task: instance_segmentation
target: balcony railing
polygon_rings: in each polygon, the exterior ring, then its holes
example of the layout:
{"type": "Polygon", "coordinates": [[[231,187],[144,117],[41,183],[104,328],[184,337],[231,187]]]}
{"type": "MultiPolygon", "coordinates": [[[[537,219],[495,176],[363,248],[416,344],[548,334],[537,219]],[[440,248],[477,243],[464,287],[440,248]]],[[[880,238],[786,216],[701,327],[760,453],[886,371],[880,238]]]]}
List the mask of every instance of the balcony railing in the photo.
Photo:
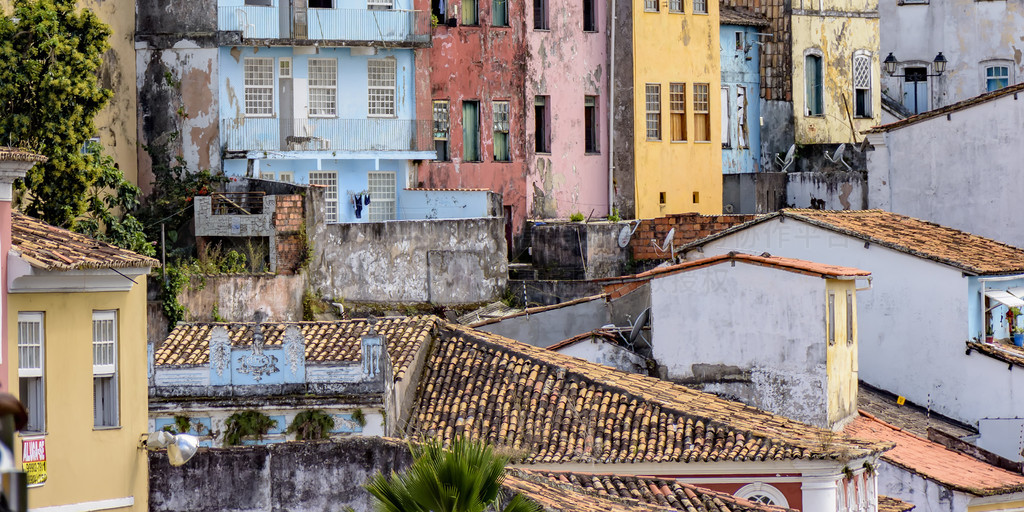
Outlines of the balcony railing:
{"type": "Polygon", "coordinates": [[[242,38],[263,39],[275,39],[280,37],[279,31],[280,27],[277,8],[265,6],[219,6],[218,11],[218,30],[229,31],[242,31],[242,38]]]}
{"type": "Polygon", "coordinates": [[[274,118],[242,118],[225,120],[222,125],[222,142],[227,144],[227,151],[433,151],[432,121],[428,120],[413,120],[370,118],[366,119],[308,118],[285,119],[274,118]]]}
{"type": "MultiPolygon", "coordinates": [[[[307,12],[307,31],[309,40],[329,40],[362,42],[425,43],[430,41],[431,20],[429,13],[409,10],[333,9],[310,8],[307,12]]],[[[225,31],[240,31],[243,38],[256,39],[266,39],[289,38],[290,34],[281,32],[278,7],[244,6],[218,6],[218,29],[225,31]]]]}
{"type": "Polygon", "coordinates": [[[360,41],[401,42],[428,42],[430,38],[430,17],[427,12],[402,10],[334,9],[326,9],[310,8],[308,12],[308,39],[360,41]]]}

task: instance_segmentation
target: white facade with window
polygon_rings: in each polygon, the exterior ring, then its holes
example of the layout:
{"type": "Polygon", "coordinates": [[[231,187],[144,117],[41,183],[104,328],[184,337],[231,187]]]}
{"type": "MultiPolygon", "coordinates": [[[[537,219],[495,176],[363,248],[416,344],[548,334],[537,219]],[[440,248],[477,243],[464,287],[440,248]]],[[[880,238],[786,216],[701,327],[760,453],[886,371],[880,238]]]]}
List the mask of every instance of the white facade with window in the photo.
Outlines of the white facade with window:
{"type": "Polygon", "coordinates": [[[372,200],[369,206],[369,221],[374,222],[396,220],[396,172],[369,172],[368,177],[369,193],[372,200]]]}
{"type": "Polygon", "coordinates": [[[394,117],[396,112],[396,59],[385,59],[369,59],[368,64],[368,84],[369,106],[368,116],[373,117],[394,117]]]}
{"type": "Polygon", "coordinates": [[[243,60],[244,70],[244,111],[246,117],[271,117],[274,113],[274,90],[275,86],[274,73],[274,58],[250,57],[243,60]]]}
{"type": "Polygon", "coordinates": [[[308,62],[309,106],[309,116],[314,117],[336,117],[337,111],[338,60],[332,58],[324,59],[318,58],[314,59],[310,58],[308,62]]]}

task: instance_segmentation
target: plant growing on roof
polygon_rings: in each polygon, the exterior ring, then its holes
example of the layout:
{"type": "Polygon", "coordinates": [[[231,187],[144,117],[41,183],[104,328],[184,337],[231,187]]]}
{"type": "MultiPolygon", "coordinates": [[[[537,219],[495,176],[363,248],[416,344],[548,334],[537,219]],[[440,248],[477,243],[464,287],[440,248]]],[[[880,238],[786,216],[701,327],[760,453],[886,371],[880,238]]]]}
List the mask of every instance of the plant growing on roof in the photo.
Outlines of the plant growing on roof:
{"type": "Polygon", "coordinates": [[[255,437],[259,440],[271,430],[269,429],[277,427],[277,421],[256,410],[248,410],[234,413],[225,420],[225,428],[223,443],[227,446],[238,445],[244,437],[255,437]]]}
{"type": "Polygon", "coordinates": [[[335,424],[334,417],[321,410],[307,410],[297,414],[287,429],[287,433],[294,433],[297,440],[322,439],[326,439],[330,437],[330,431],[334,428],[335,424]]]}
{"type": "Polygon", "coordinates": [[[580,212],[575,212],[570,215],[570,221],[573,222],[583,222],[584,218],[584,215],[580,212]]]}
{"type": "Polygon", "coordinates": [[[364,414],[361,409],[356,408],[351,414],[352,420],[356,422],[360,427],[365,427],[366,421],[364,414]]]}
{"type": "Polygon", "coordinates": [[[425,512],[436,511],[459,512],[481,512],[491,509],[504,512],[539,512],[540,508],[520,495],[516,495],[503,506],[500,501],[501,486],[509,458],[495,454],[488,444],[459,437],[454,440],[445,448],[441,440],[434,438],[421,445],[410,447],[415,460],[409,468],[401,473],[392,472],[389,478],[379,472],[364,486],[374,498],[376,510],[383,512],[425,512]]]}

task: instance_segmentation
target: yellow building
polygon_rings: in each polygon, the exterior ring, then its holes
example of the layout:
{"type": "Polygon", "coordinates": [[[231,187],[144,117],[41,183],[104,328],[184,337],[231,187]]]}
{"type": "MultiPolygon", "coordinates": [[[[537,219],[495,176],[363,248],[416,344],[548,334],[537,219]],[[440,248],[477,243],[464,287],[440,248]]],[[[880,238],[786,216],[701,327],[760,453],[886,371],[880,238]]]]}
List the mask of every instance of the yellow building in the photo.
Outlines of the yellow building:
{"type": "Polygon", "coordinates": [[[29,476],[29,506],[34,510],[148,510],[148,469],[146,452],[139,448],[139,438],[148,428],[146,274],[157,261],[38,221],[15,212],[12,217],[12,256],[8,261],[8,354],[10,387],[29,410],[29,424],[19,435],[15,445],[16,456],[29,476]]]}
{"type": "Polygon", "coordinates": [[[721,82],[719,36],[719,2],[715,0],[632,0],[633,119],[632,123],[635,214],[636,218],[650,218],[685,212],[720,214],[722,209],[721,144],[721,82]]]}
{"type": "Polygon", "coordinates": [[[858,376],[857,310],[856,305],[857,281],[849,279],[831,279],[826,279],[826,326],[827,342],[826,357],[828,425],[835,425],[857,414],[858,376]]]}
{"type": "MultiPolygon", "coordinates": [[[[97,0],[77,0],[78,7],[92,10],[112,31],[109,41],[110,48],[104,55],[99,74],[101,86],[112,90],[113,95],[108,104],[95,118],[96,135],[106,154],[110,155],[128,181],[139,186],[138,165],[139,153],[143,151],[137,144],[137,123],[138,113],[135,48],[135,3],[97,0]]],[[[0,0],[0,9],[7,14],[13,11],[12,0],[0,0]]]]}
{"type": "Polygon", "coordinates": [[[881,119],[881,98],[878,80],[880,75],[878,1],[872,0],[792,0],[793,11],[791,28],[792,40],[793,98],[795,141],[798,145],[850,143],[862,139],[859,133],[879,124],[881,119]]]}

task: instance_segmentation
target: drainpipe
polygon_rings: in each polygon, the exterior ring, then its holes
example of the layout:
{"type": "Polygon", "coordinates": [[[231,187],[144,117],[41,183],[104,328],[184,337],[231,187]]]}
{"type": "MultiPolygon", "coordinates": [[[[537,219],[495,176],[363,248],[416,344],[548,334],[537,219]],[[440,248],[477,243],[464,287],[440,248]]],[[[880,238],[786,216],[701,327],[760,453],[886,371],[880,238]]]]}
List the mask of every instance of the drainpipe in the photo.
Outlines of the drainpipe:
{"type": "Polygon", "coordinates": [[[614,165],[613,161],[614,149],[614,138],[615,80],[615,58],[614,54],[615,48],[616,18],[616,0],[611,0],[611,27],[610,44],[608,50],[610,58],[609,89],[609,98],[608,131],[609,135],[608,146],[608,189],[609,209],[608,214],[611,215],[614,202],[614,165]]]}

